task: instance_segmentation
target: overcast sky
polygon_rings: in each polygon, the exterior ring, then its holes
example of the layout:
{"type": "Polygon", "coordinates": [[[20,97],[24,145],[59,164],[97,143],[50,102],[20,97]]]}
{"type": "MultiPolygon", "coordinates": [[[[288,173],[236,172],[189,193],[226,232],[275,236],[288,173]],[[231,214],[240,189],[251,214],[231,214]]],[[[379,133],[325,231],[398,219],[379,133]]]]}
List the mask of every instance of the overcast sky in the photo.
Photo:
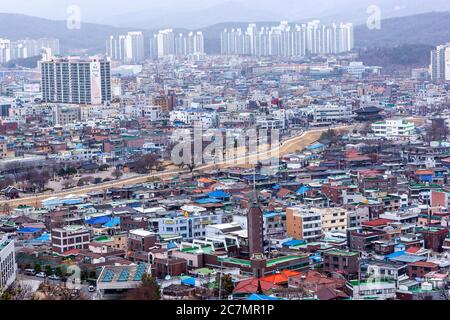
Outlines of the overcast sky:
{"type": "Polygon", "coordinates": [[[71,5],[77,5],[81,8],[83,20],[91,22],[100,22],[114,16],[127,13],[137,12],[143,10],[158,10],[171,8],[175,9],[182,8],[197,7],[201,9],[218,4],[227,0],[130,0],[0,0],[0,12],[15,13],[20,13],[53,19],[64,19],[67,15],[67,8],[71,5]]]}
{"type": "MultiPolygon", "coordinates": [[[[222,20],[217,22],[235,21],[242,20],[248,17],[248,21],[256,20],[269,21],[283,20],[296,21],[302,19],[332,17],[338,17],[343,19],[354,20],[360,17],[358,22],[365,21],[367,15],[366,10],[369,5],[379,5],[383,11],[382,18],[434,11],[450,10],[450,0],[308,0],[0,0],[0,12],[19,13],[52,19],[65,19],[67,15],[67,8],[71,5],[78,5],[81,9],[81,22],[93,22],[118,25],[122,26],[161,25],[167,23],[174,24],[188,24],[191,20],[194,25],[210,24],[214,20],[222,20]]],[[[181,27],[181,25],[176,25],[173,27],[181,27]]]]}

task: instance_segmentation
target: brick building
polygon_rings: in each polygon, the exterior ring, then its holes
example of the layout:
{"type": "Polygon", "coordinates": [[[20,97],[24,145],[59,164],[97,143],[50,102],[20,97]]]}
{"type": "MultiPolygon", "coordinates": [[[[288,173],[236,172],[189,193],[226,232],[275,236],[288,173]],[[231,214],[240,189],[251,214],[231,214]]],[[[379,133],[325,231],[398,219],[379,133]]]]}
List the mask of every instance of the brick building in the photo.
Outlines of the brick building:
{"type": "Polygon", "coordinates": [[[358,275],[359,271],[359,256],[360,256],[358,252],[345,251],[339,250],[331,250],[323,253],[323,261],[324,271],[330,273],[334,272],[342,274],[345,276],[350,278],[358,275]]]}

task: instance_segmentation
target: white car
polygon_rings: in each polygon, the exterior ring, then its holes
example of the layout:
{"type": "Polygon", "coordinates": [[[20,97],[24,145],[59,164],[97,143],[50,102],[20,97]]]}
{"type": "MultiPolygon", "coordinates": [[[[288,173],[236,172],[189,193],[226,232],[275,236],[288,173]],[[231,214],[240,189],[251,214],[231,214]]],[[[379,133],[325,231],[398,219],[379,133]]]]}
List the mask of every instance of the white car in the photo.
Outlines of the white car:
{"type": "Polygon", "coordinates": [[[51,274],[48,278],[48,279],[53,280],[57,280],[57,281],[61,280],[61,277],[58,276],[54,274],[52,276],[51,274]]]}
{"type": "Polygon", "coordinates": [[[40,272],[36,274],[36,277],[41,278],[46,278],[47,277],[45,273],[46,272],[40,272]]]}

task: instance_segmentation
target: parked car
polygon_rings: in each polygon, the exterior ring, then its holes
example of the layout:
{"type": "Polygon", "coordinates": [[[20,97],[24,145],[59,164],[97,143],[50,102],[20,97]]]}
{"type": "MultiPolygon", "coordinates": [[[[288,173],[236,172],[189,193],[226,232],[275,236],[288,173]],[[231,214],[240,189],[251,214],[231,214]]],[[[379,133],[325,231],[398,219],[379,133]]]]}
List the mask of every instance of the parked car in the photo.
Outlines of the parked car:
{"type": "Polygon", "coordinates": [[[54,274],[52,276],[51,274],[48,278],[48,279],[53,280],[60,281],[62,278],[61,277],[54,274]]]}
{"type": "Polygon", "coordinates": [[[25,275],[29,275],[34,276],[36,275],[36,273],[34,269],[25,269],[24,272],[25,275]]]}
{"type": "Polygon", "coordinates": [[[40,272],[35,275],[35,276],[39,278],[46,278],[47,277],[45,273],[46,272],[40,272]]]}

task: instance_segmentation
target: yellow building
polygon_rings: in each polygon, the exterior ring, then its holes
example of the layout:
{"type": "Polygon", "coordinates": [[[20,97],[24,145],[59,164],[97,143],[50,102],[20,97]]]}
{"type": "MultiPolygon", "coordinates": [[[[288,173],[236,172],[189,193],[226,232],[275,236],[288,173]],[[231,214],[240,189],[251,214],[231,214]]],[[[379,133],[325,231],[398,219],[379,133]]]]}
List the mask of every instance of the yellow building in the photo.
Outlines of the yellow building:
{"type": "Polygon", "coordinates": [[[112,248],[119,250],[127,250],[128,238],[126,233],[121,233],[117,234],[112,237],[114,242],[114,247],[112,248]]]}
{"type": "Polygon", "coordinates": [[[348,220],[347,219],[348,214],[346,209],[342,208],[311,208],[311,212],[312,211],[320,215],[322,224],[322,231],[323,233],[335,231],[346,231],[347,227],[348,220]]]}

